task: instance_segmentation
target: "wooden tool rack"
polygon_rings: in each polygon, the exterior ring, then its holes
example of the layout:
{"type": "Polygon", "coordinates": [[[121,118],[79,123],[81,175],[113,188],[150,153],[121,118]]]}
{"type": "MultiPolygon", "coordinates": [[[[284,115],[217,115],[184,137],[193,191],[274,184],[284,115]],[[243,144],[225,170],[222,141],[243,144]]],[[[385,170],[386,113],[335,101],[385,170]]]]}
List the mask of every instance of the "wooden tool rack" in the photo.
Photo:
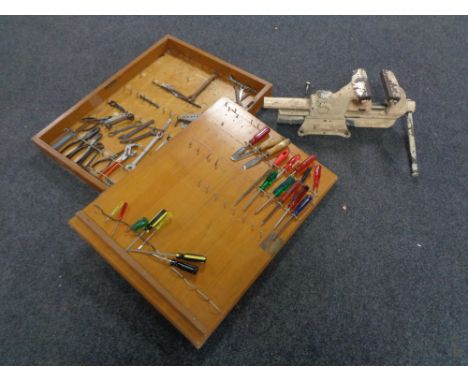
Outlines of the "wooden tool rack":
{"type": "MultiPolygon", "coordinates": [[[[68,131],[75,130],[82,124],[81,119],[88,116],[103,117],[118,113],[107,102],[114,100],[136,116],[134,120],[118,123],[117,128],[139,121],[155,120],[155,128],[161,128],[169,117],[173,119],[169,133],[173,137],[183,129],[179,125],[174,127],[177,117],[184,114],[201,113],[221,97],[226,96],[235,101],[235,93],[233,85],[229,80],[229,75],[254,90],[243,100],[243,104],[250,112],[255,112],[261,107],[264,96],[271,94],[271,84],[204,51],[169,35],[167,35],[106,81],[62,115],[33,137],[33,142],[43,151],[64,167],[94,187],[101,191],[118,182],[126,176],[128,171],[122,166],[107,179],[99,176],[99,172],[88,170],[66,157],[67,152],[60,153],[50,145],[68,131]],[[168,83],[185,94],[191,94],[213,74],[218,75],[195,100],[202,108],[197,108],[181,100],[153,84],[153,81],[168,83]],[[157,108],[142,99],[141,95],[157,103],[161,107],[157,108]]],[[[101,128],[102,137],[100,141],[104,146],[102,157],[121,151],[124,146],[116,137],[110,137],[105,129],[101,128]]],[[[149,137],[139,142],[143,148],[150,140],[149,137]]]]}
{"type": "MultiPolygon", "coordinates": [[[[221,98],[185,130],[177,135],[170,144],[151,154],[139,168],[102,194],[92,203],[70,220],[71,226],[87,241],[163,315],[198,348],[202,346],[276,254],[318,204],[336,181],[336,175],[323,166],[318,193],[312,202],[297,219],[293,219],[277,240],[267,247],[261,246],[272,229],[275,218],[261,227],[262,214],[254,215],[254,211],[267,195],[260,198],[245,212],[242,208],[243,203],[234,208],[233,204],[237,197],[268,169],[269,161],[264,161],[250,170],[243,170],[242,165],[247,161],[233,162],[229,156],[265,125],[251,114],[227,98],[221,98]],[[144,254],[128,252],[127,248],[136,235],[123,226],[111,237],[115,223],[105,217],[99,209],[110,212],[119,201],[128,201],[129,207],[124,220],[130,224],[141,217],[151,215],[161,208],[173,212],[172,222],[156,234],[151,243],[160,250],[169,252],[184,251],[204,254],[208,260],[196,275],[173,271],[172,267],[144,254]]],[[[308,155],[292,144],[288,146],[291,154],[299,154],[303,159],[308,155]]],[[[278,137],[278,133],[271,131],[272,138],[278,137]]]]}

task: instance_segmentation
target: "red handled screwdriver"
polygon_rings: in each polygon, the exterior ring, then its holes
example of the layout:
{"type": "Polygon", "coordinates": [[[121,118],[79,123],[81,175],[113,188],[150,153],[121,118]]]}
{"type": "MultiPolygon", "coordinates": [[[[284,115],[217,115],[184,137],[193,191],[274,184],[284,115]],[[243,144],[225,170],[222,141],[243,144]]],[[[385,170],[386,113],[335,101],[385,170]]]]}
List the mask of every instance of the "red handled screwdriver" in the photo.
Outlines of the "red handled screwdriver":
{"type": "Polygon", "coordinates": [[[302,184],[298,181],[296,181],[289,189],[289,190],[282,194],[278,199],[275,206],[270,212],[263,220],[260,225],[264,225],[274,214],[282,205],[285,205],[298,190],[302,184]]]}
{"type": "Polygon", "coordinates": [[[314,167],[313,189],[313,193],[316,195],[318,193],[319,183],[320,183],[321,171],[322,166],[320,164],[316,164],[314,167]]]}
{"type": "Polygon", "coordinates": [[[282,233],[289,223],[293,218],[297,218],[298,216],[307,206],[313,199],[313,195],[309,194],[303,198],[294,210],[289,217],[279,229],[275,232],[273,232],[269,235],[268,240],[272,241],[275,240],[282,233]]]}
{"type": "Polygon", "coordinates": [[[235,161],[239,160],[240,156],[247,150],[252,148],[254,148],[252,147],[261,141],[268,136],[270,132],[270,128],[266,127],[265,127],[253,136],[246,144],[246,145],[240,148],[235,152],[231,155],[231,160],[235,161]]]}
{"type": "Polygon", "coordinates": [[[301,185],[300,186],[297,192],[295,193],[287,207],[286,211],[283,214],[273,227],[273,230],[279,226],[283,220],[287,215],[289,213],[296,208],[301,200],[308,191],[309,190],[309,186],[301,185]]]}

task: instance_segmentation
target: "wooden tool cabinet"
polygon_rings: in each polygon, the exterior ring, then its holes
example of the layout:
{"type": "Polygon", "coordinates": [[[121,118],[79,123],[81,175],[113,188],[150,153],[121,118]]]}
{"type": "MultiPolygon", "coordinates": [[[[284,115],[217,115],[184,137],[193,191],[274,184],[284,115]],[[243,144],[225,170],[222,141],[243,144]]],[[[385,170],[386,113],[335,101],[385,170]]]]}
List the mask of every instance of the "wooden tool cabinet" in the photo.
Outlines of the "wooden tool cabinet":
{"type": "MultiPolygon", "coordinates": [[[[272,259],[311,213],[337,180],[336,175],[323,166],[318,195],[297,219],[293,219],[277,239],[265,246],[265,241],[283,210],[278,211],[264,226],[260,223],[272,206],[256,216],[253,212],[269,195],[262,195],[244,212],[243,207],[252,193],[237,206],[233,205],[238,196],[265,172],[272,163],[265,161],[246,171],[241,166],[249,159],[236,162],[230,160],[230,155],[265,125],[252,115],[261,107],[263,97],[272,93],[270,84],[171,36],[166,36],[34,137],[35,144],[65,167],[102,192],[99,197],[70,220],[70,225],[84,239],[196,347],[202,346],[272,259]],[[166,133],[172,136],[172,140],[158,151],[151,150],[133,172],[120,171],[113,179],[115,184],[109,188],[101,181],[51,147],[51,143],[67,128],[76,129],[81,118],[90,115],[103,117],[113,112],[106,103],[113,99],[143,120],[154,119],[160,128],[169,116],[204,112],[184,130],[172,123],[166,133]],[[180,271],[148,255],[125,250],[136,235],[123,223],[112,236],[115,223],[104,216],[100,209],[108,213],[122,200],[129,204],[123,220],[129,224],[144,216],[149,219],[162,207],[172,213],[172,221],[153,237],[150,244],[164,252],[190,252],[205,255],[207,259],[196,275],[180,271]],[[197,99],[203,110],[197,109],[151,84],[152,79],[170,83],[187,95],[215,71],[219,76],[197,99]],[[229,74],[257,91],[245,99],[244,109],[235,103],[234,88],[227,79],[229,74]],[[158,110],[139,100],[137,95],[142,93],[158,102],[162,107],[158,110]]],[[[119,143],[104,134],[102,141],[109,150],[119,150],[119,143]]],[[[303,160],[308,154],[290,143],[291,155],[300,154],[303,160]]],[[[271,138],[279,137],[272,129],[271,138]]],[[[144,146],[149,142],[149,138],[140,143],[144,146]]]]}
{"type": "MultiPolygon", "coordinates": [[[[233,162],[229,156],[265,124],[227,98],[222,98],[184,131],[176,136],[170,145],[153,154],[136,170],[100,196],[71,220],[72,227],[86,240],[126,279],[197,347],[200,348],[284,244],[299,227],[336,181],[336,176],[323,166],[319,192],[314,201],[297,220],[291,222],[278,240],[265,250],[260,245],[267,237],[280,213],[263,226],[259,225],[268,210],[256,216],[253,211],[265,200],[262,196],[246,211],[241,210],[246,200],[235,207],[233,205],[238,196],[269,168],[266,161],[248,170],[243,170],[242,165],[247,161],[233,162]],[[149,216],[163,208],[173,213],[172,222],[155,235],[152,244],[160,250],[170,252],[185,251],[206,255],[208,259],[196,275],[184,274],[189,282],[199,289],[199,293],[172,272],[171,267],[149,256],[127,252],[126,248],[136,235],[122,227],[114,237],[110,236],[115,223],[106,219],[95,205],[109,212],[120,201],[128,201],[129,207],[125,220],[130,223],[143,216],[149,216]]],[[[291,154],[299,154],[304,158],[308,155],[291,143],[289,147],[291,154]]],[[[279,135],[272,131],[272,138],[279,135]]]]}
{"type": "MultiPolygon", "coordinates": [[[[248,96],[243,102],[245,106],[249,105],[248,110],[254,113],[261,108],[264,96],[271,95],[271,84],[206,52],[169,35],[167,35],[110,78],[32,138],[34,143],[43,151],[63,166],[94,187],[101,191],[109,187],[102,181],[95,177],[64,155],[51,147],[51,143],[63,134],[66,129],[75,129],[81,124],[80,119],[87,116],[103,117],[111,115],[117,111],[108,105],[108,101],[115,100],[135,115],[135,120],[147,121],[153,119],[157,128],[161,128],[165,121],[171,116],[175,122],[177,115],[196,113],[201,113],[221,97],[226,96],[235,101],[235,89],[228,80],[229,74],[257,92],[248,96]],[[214,72],[219,76],[201,93],[196,102],[203,108],[199,109],[181,100],[152,84],[153,80],[169,83],[187,95],[194,91],[214,72]],[[138,98],[140,93],[155,101],[160,105],[159,110],[138,98]]],[[[104,132],[102,142],[107,153],[118,152],[124,146],[114,137],[108,137],[104,132]]],[[[112,182],[117,184],[127,173],[122,167],[112,175],[112,182]]],[[[182,128],[171,129],[171,135],[176,135],[182,128]]],[[[118,124],[115,128],[133,123],[129,121],[118,124]]],[[[139,142],[143,146],[149,142],[151,137],[139,142]]]]}

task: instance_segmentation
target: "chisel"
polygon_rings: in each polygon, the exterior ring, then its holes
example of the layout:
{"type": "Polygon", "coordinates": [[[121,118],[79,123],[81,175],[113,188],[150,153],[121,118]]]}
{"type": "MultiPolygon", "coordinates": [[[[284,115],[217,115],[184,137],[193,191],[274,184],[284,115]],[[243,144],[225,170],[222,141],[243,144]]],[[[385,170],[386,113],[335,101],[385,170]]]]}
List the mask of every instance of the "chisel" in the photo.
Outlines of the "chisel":
{"type": "Polygon", "coordinates": [[[290,140],[289,139],[285,139],[280,142],[271,148],[267,150],[257,157],[246,163],[243,167],[244,171],[251,168],[270,156],[282,150],[288,146],[290,142],[290,140]]]}
{"type": "Polygon", "coordinates": [[[235,161],[239,160],[239,157],[246,151],[251,148],[258,143],[268,136],[270,132],[270,128],[266,127],[265,127],[253,136],[246,144],[231,155],[231,160],[235,161]]]}
{"type": "Polygon", "coordinates": [[[268,140],[257,146],[253,147],[249,150],[246,151],[238,157],[238,160],[242,160],[259,154],[281,142],[283,138],[279,136],[278,137],[272,138],[268,140]]]}
{"type": "Polygon", "coordinates": [[[322,166],[320,164],[316,164],[314,167],[313,189],[313,193],[316,195],[318,192],[319,185],[321,174],[321,170],[322,166]]]}

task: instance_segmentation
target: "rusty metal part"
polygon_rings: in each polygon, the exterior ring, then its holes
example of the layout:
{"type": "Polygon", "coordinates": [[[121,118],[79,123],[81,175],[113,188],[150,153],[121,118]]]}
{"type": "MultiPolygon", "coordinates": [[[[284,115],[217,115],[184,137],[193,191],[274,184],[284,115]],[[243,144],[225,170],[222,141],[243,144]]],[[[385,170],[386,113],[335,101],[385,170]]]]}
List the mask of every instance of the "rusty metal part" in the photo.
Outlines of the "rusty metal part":
{"type": "MultiPolygon", "coordinates": [[[[408,98],[404,90],[399,84],[393,72],[389,70],[382,70],[380,74],[386,97],[385,103],[372,103],[372,94],[366,71],[362,69],[356,69],[353,74],[350,82],[335,93],[325,90],[319,90],[305,98],[288,98],[264,97],[264,108],[271,109],[278,109],[278,123],[293,124],[301,124],[298,132],[299,136],[310,135],[334,135],[349,138],[351,134],[347,126],[365,128],[391,128],[398,119],[404,116],[408,116],[408,134],[412,163],[416,163],[416,149],[412,119],[416,106],[416,102],[408,98]]],[[[413,175],[418,175],[416,164],[416,170],[412,170],[413,175]]]]}

